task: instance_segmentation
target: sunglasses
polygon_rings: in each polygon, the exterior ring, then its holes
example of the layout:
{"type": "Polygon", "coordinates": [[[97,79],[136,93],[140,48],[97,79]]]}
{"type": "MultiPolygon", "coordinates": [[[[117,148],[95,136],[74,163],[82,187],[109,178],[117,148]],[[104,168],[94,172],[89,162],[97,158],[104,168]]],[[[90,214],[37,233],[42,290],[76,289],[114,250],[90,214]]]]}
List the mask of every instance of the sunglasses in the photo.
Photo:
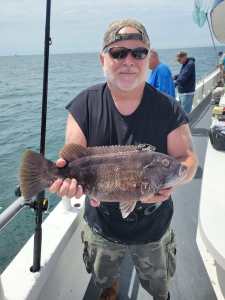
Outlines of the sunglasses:
{"type": "Polygon", "coordinates": [[[145,59],[148,54],[149,50],[147,48],[141,47],[133,48],[133,49],[122,47],[114,47],[110,48],[107,48],[103,51],[109,53],[110,56],[114,59],[119,59],[119,60],[124,59],[129,55],[127,54],[131,53],[132,57],[138,60],[145,59]]]}

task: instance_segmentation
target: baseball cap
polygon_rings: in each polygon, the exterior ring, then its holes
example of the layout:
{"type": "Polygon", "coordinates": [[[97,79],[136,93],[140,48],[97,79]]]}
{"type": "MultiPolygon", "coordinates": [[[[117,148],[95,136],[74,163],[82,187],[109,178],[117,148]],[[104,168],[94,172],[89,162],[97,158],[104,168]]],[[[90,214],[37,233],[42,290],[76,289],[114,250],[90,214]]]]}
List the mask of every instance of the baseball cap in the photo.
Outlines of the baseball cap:
{"type": "Polygon", "coordinates": [[[103,46],[102,48],[104,49],[113,43],[118,41],[125,40],[140,40],[144,42],[149,49],[150,47],[150,42],[149,37],[145,28],[143,24],[136,20],[132,19],[125,19],[121,20],[117,20],[109,24],[108,28],[104,35],[103,42],[103,46]],[[131,27],[136,29],[140,32],[136,33],[130,33],[122,34],[118,33],[123,27],[131,27]]]}

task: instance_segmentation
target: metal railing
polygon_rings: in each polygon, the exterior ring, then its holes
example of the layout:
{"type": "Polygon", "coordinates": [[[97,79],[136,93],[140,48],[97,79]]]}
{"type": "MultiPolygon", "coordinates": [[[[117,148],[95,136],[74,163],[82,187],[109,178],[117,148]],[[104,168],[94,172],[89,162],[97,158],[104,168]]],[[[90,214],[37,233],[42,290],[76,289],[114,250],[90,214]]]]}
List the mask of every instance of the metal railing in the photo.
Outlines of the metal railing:
{"type": "Polygon", "coordinates": [[[18,213],[25,207],[26,203],[23,197],[20,197],[14,201],[11,205],[0,214],[0,231],[14,218],[17,214],[18,213]]]}
{"type": "Polygon", "coordinates": [[[195,109],[205,98],[209,96],[212,91],[217,85],[220,79],[220,70],[218,67],[217,69],[202,79],[197,83],[194,97],[193,102],[193,109],[195,109]]]}

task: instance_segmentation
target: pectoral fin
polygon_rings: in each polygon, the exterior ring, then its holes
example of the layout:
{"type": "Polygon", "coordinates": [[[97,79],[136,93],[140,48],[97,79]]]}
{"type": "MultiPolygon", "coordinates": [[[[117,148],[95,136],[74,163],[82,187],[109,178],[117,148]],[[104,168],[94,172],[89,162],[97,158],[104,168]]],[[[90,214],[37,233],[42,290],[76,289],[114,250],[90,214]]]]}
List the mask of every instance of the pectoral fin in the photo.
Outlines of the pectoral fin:
{"type": "Polygon", "coordinates": [[[120,210],[123,218],[129,217],[127,216],[133,211],[135,207],[137,202],[135,201],[122,201],[121,203],[120,201],[119,207],[120,205],[120,210]]]}

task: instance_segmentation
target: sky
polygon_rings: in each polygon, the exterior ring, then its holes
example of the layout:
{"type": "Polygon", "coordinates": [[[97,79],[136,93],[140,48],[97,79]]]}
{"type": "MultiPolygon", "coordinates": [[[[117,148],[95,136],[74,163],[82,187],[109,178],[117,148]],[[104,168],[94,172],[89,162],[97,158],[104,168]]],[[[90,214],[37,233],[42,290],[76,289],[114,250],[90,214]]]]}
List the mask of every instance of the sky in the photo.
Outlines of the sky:
{"type": "MultiPolygon", "coordinates": [[[[102,39],[104,33],[109,23],[117,19],[126,18],[134,18],[142,22],[145,26],[150,36],[151,46],[157,49],[174,48],[184,48],[204,46],[212,46],[209,30],[206,23],[201,29],[195,24],[192,17],[194,1],[190,0],[84,0],[52,0],[51,19],[51,36],[52,40],[51,53],[97,52],[101,49],[102,39]]],[[[43,54],[46,5],[46,0],[8,0],[1,3],[0,14],[0,55],[43,54]]]]}

